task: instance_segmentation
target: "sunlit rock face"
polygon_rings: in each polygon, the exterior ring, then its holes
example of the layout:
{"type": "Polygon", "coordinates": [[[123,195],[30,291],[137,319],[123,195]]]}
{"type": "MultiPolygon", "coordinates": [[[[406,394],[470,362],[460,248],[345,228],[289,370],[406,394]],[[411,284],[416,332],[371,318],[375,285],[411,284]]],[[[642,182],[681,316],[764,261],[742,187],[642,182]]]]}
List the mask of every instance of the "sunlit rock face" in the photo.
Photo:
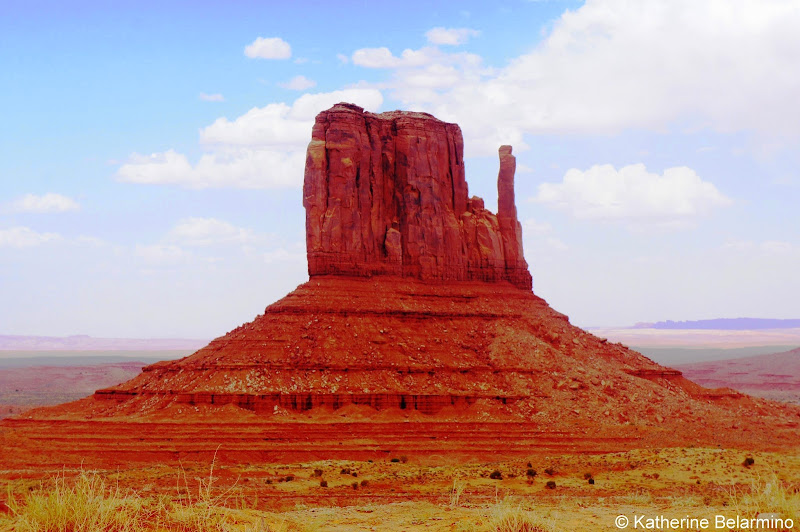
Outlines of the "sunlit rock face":
{"type": "Polygon", "coordinates": [[[441,121],[426,113],[404,112],[370,113],[352,104],[338,104],[317,116],[307,153],[304,188],[309,276],[338,275],[360,277],[395,275],[426,280],[457,281],[469,280],[508,281],[520,288],[531,290],[532,282],[522,249],[521,226],[517,219],[514,197],[515,160],[509,145],[500,147],[500,169],[498,181],[499,207],[496,215],[487,210],[482,199],[468,195],[463,159],[463,139],[459,126],[441,121]]]}

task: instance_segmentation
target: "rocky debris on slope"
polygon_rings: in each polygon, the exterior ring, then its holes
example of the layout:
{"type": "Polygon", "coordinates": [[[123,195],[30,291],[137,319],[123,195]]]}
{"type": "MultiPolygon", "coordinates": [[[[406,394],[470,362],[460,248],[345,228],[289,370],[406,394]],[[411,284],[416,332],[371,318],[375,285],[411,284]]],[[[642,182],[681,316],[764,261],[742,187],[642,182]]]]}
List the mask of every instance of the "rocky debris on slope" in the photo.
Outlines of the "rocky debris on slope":
{"type": "Polygon", "coordinates": [[[532,281],[522,250],[521,225],[517,219],[514,195],[515,159],[509,146],[500,147],[500,169],[498,181],[499,207],[496,215],[487,210],[481,197],[469,197],[463,161],[463,140],[459,125],[443,122],[425,113],[395,112],[372,114],[353,104],[338,104],[317,116],[307,153],[303,201],[306,211],[308,265],[310,277],[327,274],[353,276],[392,275],[429,280],[453,281],[468,280],[495,281],[506,280],[521,288],[531,289],[532,281]]]}

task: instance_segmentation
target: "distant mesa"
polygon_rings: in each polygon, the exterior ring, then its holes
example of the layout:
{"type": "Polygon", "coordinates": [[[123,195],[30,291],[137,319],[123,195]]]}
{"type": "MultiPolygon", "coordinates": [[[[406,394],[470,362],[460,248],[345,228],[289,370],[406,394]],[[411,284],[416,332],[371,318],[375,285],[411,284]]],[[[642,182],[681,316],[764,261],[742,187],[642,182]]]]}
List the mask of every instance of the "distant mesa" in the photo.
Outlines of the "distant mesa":
{"type": "Polygon", "coordinates": [[[5,351],[100,351],[165,351],[169,350],[186,351],[196,350],[206,344],[208,340],[169,338],[142,339],[124,338],[101,338],[84,335],[75,335],[63,337],[43,336],[0,335],[0,352],[5,351]]]}
{"type": "Polygon", "coordinates": [[[713,319],[686,321],[675,321],[669,320],[652,323],[637,323],[633,328],[640,329],[644,328],[677,330],[755,330],[800,328],[800,319],[773,319],[751,318],[721,318],[717,319],[713,319]]]}

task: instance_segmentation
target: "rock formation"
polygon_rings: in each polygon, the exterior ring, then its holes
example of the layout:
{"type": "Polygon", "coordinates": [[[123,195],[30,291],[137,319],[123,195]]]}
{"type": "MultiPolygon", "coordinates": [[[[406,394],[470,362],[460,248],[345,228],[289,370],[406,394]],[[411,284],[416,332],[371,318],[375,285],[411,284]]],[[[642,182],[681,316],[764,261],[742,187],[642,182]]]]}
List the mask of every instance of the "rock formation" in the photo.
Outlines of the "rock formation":
{"type": "MultiPolygon", "coordinates": [[[[308,150],[303,201],[306,208],[309,281],[266,309],[264,313],[183,359],[150,365],[136,378],[73,403],[34,411],[24,419],[0,421],[0,445],[41,450],[48,464],[102,460],[156,461],[171,457],[210,456],[221,445],[221,460],[271,460],[380,457],[389,452],[491,457],[559,451],[587,452],[612,451],[635,447],[698,444],[768,448],[797,445],[800,410],[753,399],[728,389],[706,390],[636,352],[582,331],[532,292],[514,200],[515,160],[508,145],[500,148],[497,215],[488,212],[480,198],[468,198],[460,128],[421,113],[366,113],[354,105],[340,104],[318,115],[308,150]],[[749,431],[738,430],[746,419],[749,431]]],[[[21,451],[0,460],[28,460],[21,451]]]]}
{"type": "Polygon", "coordinates": [[[515,161],[509,145],[500,147],[500,172],[498,180],[499,206],[497,216],[485,209],[483,199],[476,197],[469,198],[464,168],[462,133],[457,125],[443,122],[426,113],[387,112],[377,115],[350,104],[339,104],[317,116],[307,154],[303,201],[306,211],[308,265],[310,277],[329,274],[362,277],[377,275],[393,275],[433,281],[509,281],[520,288],[531,289],[531,277],[523,255],[521,233],[514,203],[514,181],[515,161]]]}

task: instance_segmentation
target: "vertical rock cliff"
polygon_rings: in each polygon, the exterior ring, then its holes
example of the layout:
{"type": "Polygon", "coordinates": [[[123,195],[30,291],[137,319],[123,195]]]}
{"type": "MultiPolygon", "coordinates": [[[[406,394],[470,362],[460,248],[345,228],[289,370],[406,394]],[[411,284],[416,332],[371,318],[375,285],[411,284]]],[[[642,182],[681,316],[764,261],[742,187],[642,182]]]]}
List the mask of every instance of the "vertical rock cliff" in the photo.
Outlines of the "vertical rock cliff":
{"type": "Polygon", "coordinates": [[[522,249],[521,226],[517,219],[514,197],[515,160],[508,145],[500,148],[499,205],[497,216],[487,210],[482,199],[468,196],[463,159],[463,138],[458,125],[443,122],[426,113],[404,112],[370,113],[355,105],[340,103],[317,116],[307,154],[304,188],[309,276],[336,275],[363,277],[378,275],[395,275],[426,280],[461,280],[508,281],[521,288],[531,290],[532,281],[522,249]]]}

